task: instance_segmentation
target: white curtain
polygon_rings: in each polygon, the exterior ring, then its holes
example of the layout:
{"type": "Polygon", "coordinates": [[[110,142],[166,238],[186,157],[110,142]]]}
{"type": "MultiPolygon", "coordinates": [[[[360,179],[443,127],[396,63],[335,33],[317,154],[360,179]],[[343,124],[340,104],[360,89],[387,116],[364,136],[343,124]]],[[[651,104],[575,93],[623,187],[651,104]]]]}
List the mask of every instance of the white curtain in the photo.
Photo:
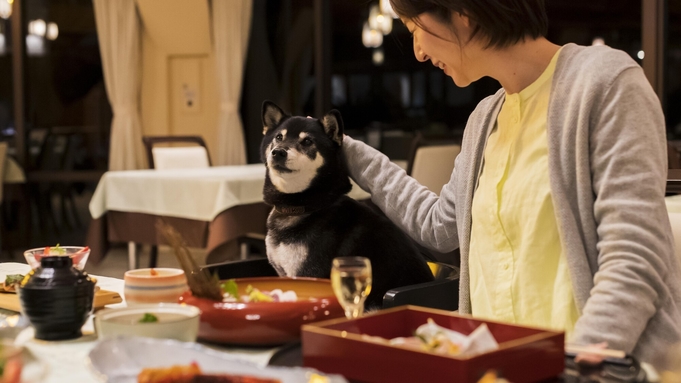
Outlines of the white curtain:
{"type": "Polygon", "coordinates": [[[111,128],[109,162],[109,170],[122,170],[137,169],[145,167],[144,153],[141,138],[141,126],[139,110],[140,102],[140,80],[141,66],[140,23],[136,8],[135,0],[93,0],[106,90],[113,112],[113,119],[111,128]]]}
{"type": "Polygon", "coordinates": [[[220,103],[217,131],[218,143],[216,165],[237,165],[246,163],[246,154],[242,122],[238,109],[240,102],[243,73],[252,16],[252,0],[212,0],[212,15],[214,52],[216,60],[217,80],[220,103]]]}

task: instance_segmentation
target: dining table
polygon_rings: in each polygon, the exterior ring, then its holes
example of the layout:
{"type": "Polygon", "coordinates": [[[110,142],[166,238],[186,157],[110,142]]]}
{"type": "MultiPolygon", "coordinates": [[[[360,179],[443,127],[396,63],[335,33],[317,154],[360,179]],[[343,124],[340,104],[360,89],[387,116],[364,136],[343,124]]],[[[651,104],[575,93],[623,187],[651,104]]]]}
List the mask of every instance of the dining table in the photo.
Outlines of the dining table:
{"type": "MultiPolygon", "coordinates": [[[[96,373],[89,360],[89,354],[99,341],[95,332],[93,321],[93,314],[82,328],[83,336],[77,339],[64,341],[42,341],[34,338],[34,331],[32,327],[28,327],[19,332],[13,340],[14,344],[24,347],[31,356],[31,362],[26,366],[33,380],[25,383],[73,383],[102,382],[101,377],[96,373]]],[[[251,348],[222,346],[211,344],[206,346],[239,360],[262,367],[267,366],[270,360],[281,347],[251,348]]],[[[97,284],[101,289],[117,292],[123,298],[123,302],[105,306],[108,308],[126,307],[123,293],[124,283],[123,279],[92,275],[97,279],[97,284]]],[[[0,266],[0,280],[4,280],[7,274],[27,274],[31,269],[27,264],[10,262],[2,262],[0,266]]],[[[5,326],[17,317],[18,313],[0,308],[0,335],[5,326]]]]}
{"type": "MultiPolygon", "coordinates": [[[[46,341],[35,339],[33,327],[25,327],[11,339],[7,339],[5,330],[8,324],[15,323],[20,313],[0,309],[0,335],[6,335],[1,341],[10,341],[26,350],[28,363],[24,366],[28,379],[21,383],[33,383],[102,382],[106,379],[97,372],[90,359],[90,352],[103,341],[98,338],[93,324],[94,312],[82,328],[83,335],[77,339],[61,341],[46,341]]],[[[282,368],[303,366],[301,343],[295,342],[275,347],[236,347],[198,341],[201,346],[220,353],[225,357],[240,363],[246,363],[259,368],[269,368],[269,366],[278,366],[282,368]]],[[[548,381],[557,383],[598,382],[603,381],[614,382],[625,381],[660,382],[660,377],[655,369],[647,363],[642,363],[640,367],[645,371],[644,380],[622,380],[614,379],[608,374],[610,380],[599,380],[600,370],[591,368],[582,371],[576,369],[566,361],[566,369],[564,375],[548,381]]],[[[106,308],[127,307],[124,297],[124,281],[117,278],[93,275],[101,289],[117,292],[123,299],[122,303],[109,304],[106,308]]],[[[30,267],[24,263],[5,262],[0,264],[0,277],[3,281],[7,274],[25,274],[30,271],[30,267]]],[[[436,377],[431,376],[429,381],[437,381],[436,377]]]]}
{"type": "MultiPolygon", "coordinates": [[[[206,249],[207,255],[225,244],[249,233],[266,234],[266,220],[272,208],[264,203],[262,192],[265,180],[266,168],[263,163],[235,166],[217,166],[204,168],[156,170],[152,169],[106,172],[100,180],[89,204],[89,210],[92,218],[86,238],[86,243],[91,249],[90,262],[98,263],[105,255],[109,244],[115,242],[128,243],[130,267],[133,263],[135,244],[162,245],[168,244],[161,233],[156,230],[156,221],[161,219],[175,228],[183,237],[187,246],[206,249]]],[[[370,199],[370,194],[360,188],[354,183],[349,196],[358,200],[370,199]]]]}

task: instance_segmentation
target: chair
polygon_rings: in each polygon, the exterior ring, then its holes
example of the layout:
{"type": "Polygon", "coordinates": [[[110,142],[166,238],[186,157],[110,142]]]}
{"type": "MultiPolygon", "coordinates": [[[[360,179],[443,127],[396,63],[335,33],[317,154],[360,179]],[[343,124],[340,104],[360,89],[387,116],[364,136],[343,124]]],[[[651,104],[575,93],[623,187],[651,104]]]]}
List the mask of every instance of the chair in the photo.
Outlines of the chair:
{"type": "MultiPolygon", "coordinates": [[[[407,167],[407,173],[430,190],[439,195],[443,186],[449,182],[454,166],[454,162],[461,149],[457,139],[453,137],[425,138],[421,132],[417,132],[413,141],[410,155],[407,167]]],[[[460,253],[458,249],[448,253],[441,253],[427,249],[416,243],[422,254],[430,254],[429,258],[433,258],[439,261],[454,265],[460,264],[460,253]]]]}
{"type": "Polygon", "coordinates": [[[670,221],[674,242],[674,248],[675,254],[681,262],[681,213],[669,211],[668,213],[670,221]]]}
{"type": "Polygon", "coordinates": [[[677,148],[674,142],[667,141],[668,169],[681,169],[681,154],[677,148]]]}
{"type": "MultiPolygon", "coordinates": [[[[425,307],[448,310],[458,310],[458,295],[459,269],[451,265],[438,262],[427,262],[435,277],[434,281],[392,289],[387,292],[383,299],[383,309],[407,304],[425,307]]],[[[238,278],[277,276],[276,272],[267,259],[263,258],[227,262],[207,265],[202,268],[207,270],[212,274],[216,274],[220,280],[238,278]]]]}
{"type": "MultiPolygon", "coordinates": [[[[212,166],[208,149],[202,137],[198,136],[144,136],[143,141],[146,151],[148,162],[151,169],[164,170],[172,169],[205,168],[212,166]],[[155,147],[164,144],[170,144],[175,146],[165,147],[155,147]],[[180,144],[188,144],[191,146],[176,146],[180,144]]],[[[254,233],[249,233],[237,239],[237,242],[241,250],[241,259],[248,258],[249,250],[249,246],[255,247],[263,255],[265,255],[265,247],[264,236],[254,233]]],[[[156,267],[158,255],[158,247],[152,244],[150,252],[150,267],[156,267]]],[[[136,260],[132,261],[136,264],[136,260]]]]}
{"type": "MultiPolygon", "coordinates": [[[[202,137],[198,136],[145,136],[142,138],[146,151],[148,162],[150,168],[159,170],[189,168],[205,168],[211,166],[210,158],[206,144],[202,137]],[[199,146],[188,146],[154,147],[158,144],[194,144],[199,146]]],[[[150,251],[150,256],[149,267],[156,267],[158,255],[158,246],[152,245],[150,251]]],[[[138,261],[136,259],[131,261],[130,269],[135,267],[138,261]]]]}
{"type": "Polygon", "coordinates": [[[439,194],[443,186],[449,182],[454,166],[454,162],[461,149],[460,145],[452,140],[426,140],[419,131],[413,141],[407,169],[408,174],[432,191],[439,194]]]}
{"type": "MultiPolygon", "coordinates": [[[[47,225],[51,224],[58,234],[61,229],[61,224],[65,224],[71,228],[82,226],[74,197],[75,191],[73,182],[62,181],[60,182],[41,182],[30,189],[34,201],[37,209],[38,223],[43,230],[47,230],[47,225]],[[57,213],[53,205],[54,196],[60,204],[61,218],[57,213]],[[70,204],[70,212],[66,206],[70,204]],[[74,221],[72,225],[70,219],[74,221]]],[[[37,168],[42,172],[71,171],[75,168],[77,151],[82,145],[83,139],[81,134],[68,131],[60,131],[56,130],[47,133],[42,142],[42,146],[37,158],[37,168]]]]}
{"type": "Polygon", "coordinates": [[[146,150],[149,168],[154,169],[204,168],[212,166],[208,150],[204,140],[199,136],[143,136],[143,142],[146,150]],[[199,146],[183,146],[161,147],[154,147],[158,144],[194,144],[199,146]]]}

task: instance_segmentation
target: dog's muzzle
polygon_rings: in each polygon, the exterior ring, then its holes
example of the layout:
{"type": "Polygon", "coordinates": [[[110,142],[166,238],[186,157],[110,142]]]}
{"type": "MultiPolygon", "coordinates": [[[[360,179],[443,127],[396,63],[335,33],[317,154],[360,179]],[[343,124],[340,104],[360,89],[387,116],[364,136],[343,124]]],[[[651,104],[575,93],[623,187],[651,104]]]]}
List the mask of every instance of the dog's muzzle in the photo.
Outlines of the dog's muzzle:
{"type": "Polygon", "coordinates": [[[271,151],[270,156],[272,168],[278,171],[287,173],[293,171],[286,167],[287,157],[288,154],[286,149],[280,148],[276,148],[271,151]]]}

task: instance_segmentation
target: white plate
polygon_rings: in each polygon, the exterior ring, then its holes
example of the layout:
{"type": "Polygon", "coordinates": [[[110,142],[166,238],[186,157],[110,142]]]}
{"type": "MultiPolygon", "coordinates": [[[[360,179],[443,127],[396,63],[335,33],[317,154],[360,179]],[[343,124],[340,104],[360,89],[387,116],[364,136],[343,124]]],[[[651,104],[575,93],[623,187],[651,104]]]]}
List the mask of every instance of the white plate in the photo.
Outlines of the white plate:
{"type": "MultiPolygon", "coordinates": [[[[279,379],[283,383],[304,383],[309,381],[313,373],[321,374],[316,370],[304,368],[270,367],[260,367],[252,363],[240,360],[233,356],[213,350],[195,343],[188,343],[171,340],[164,340],[148,338],[133,338],[113,338],[100,341],[89,353],[90,364],[103,381],[111,383],[136,383],[139,372],[144,368],[156,368],[169,367],[173,365],[187,365],[194,361],[198,363],[202,371],[208,373],[222,373],[279,379]]],[[[329,383],[348,383],[345,379],[337,375],[329,375],[329,383]]]]}

